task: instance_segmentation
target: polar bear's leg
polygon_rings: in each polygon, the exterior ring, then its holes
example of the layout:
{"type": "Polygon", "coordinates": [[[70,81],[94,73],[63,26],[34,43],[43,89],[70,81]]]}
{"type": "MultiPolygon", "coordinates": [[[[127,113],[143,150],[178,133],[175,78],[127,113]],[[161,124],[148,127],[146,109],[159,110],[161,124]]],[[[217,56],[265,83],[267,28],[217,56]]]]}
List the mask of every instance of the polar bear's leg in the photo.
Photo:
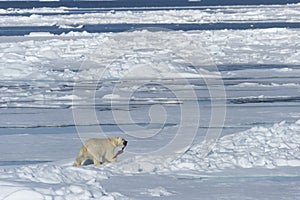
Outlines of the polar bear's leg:
{"type": "Polygon", "coordinates": [[[74,166],[80,166],[84,159],[82,158],[84,157],[77,157],[73,165],[74,166]]]}
{"type": "Polygon", "coordinates": [[[80,166],[82,162],[86,159],[87,150],[85,146],[82,146],[73,165],[74,166],[80,166]]]}
{"type": "Polygon", "coordinates": [[[108,163],[113,162],[117,159],[115,158],[114,157],[114,153],[112,152],[107,152],[103,158],[103,163],[108,163]]]}
{"type": "Polygon", "coordinates": [[[95,157],[93,157],[93,160],[94,166],[99,166],[100,165],[99,158],[95,157]]]}
{"type": "Polygon", "coordinates": [[[104,161],[104,163],[108,163],[115,162],[116,158],[109,159],[105,158],[104,161]]]}

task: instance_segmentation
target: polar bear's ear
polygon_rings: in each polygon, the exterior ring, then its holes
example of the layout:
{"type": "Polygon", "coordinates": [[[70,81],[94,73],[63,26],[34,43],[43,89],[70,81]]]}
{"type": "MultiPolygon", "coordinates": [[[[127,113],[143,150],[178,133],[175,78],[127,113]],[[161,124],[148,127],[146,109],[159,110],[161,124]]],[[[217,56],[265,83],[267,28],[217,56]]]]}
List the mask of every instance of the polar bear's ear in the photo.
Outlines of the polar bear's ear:
{"type": "Polygon", "coordinates": [[[115,146],[119,146],[119,138],[121,137],[111,137],[113,138],[108,138],[109,142],[110,142],[115,146]]]}
{"type": "Polygon", "coordinates": [[[118,146],[122,145],[123,141],[124,140],[120,137],[117,137],[117,141],[118,145],[117,143],[118,146]]]}

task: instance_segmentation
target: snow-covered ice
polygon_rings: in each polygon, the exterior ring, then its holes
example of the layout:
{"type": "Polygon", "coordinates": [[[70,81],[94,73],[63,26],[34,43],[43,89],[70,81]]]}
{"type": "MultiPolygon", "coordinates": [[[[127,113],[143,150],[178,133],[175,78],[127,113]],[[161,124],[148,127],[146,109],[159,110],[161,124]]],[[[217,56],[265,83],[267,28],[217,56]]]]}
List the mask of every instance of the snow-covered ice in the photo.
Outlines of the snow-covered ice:
{"type": "Polygon", "coordinates": [[[84,13],[78,8],[1,9],[0,27],[29,26],[56,26],[74,31],[57,35],[47,31],[34,31],[24,36],[0,36],[0,166],[0,199],[155,199],[160,197],[166,199],[299,199],[300,179],[300,114],[299,110],[300,74],[300,33],[298,28],[238,29],[175,31],[160,29],[134,30],[118,33],[89,33],[82,30],[86,24],[112,24],[199,23],[209,24],[224,23],[298,23],[300,14],[300,4],[252,6],[223,6],[184,10],[120,10],[95,12],[91,10],[84,13]],[[116,163],[98,167],[91,166],[73,167],[72,164],[83,140],[100,136],[98,130],[108,136],[122,136],[129,140],[129,145],[116,163]],[[182,115],[187,123],[184,127],[187,137],[182,137],[182,144],[190,144],[182,148],[179,143],[172,154],[155,155],[155,150],[162,149],[171,142],[182,124],[182,115]],[[223,129],[221,136],[217,141],[206,141],[208,130],[223,129]],[[226,117],[224,123],[212,123],[214,108],[221,117],[226,102],[226,117]],[[195,129],[195,137],[191,138],[189,132],[195,129]],[[226,92],[226,97],[222,92],[223,88],[226,92]],[[126,115],[130,120],[122,119],[126,115]],[[88,113],[93,110],[93,117],[88,113]]]}
{"type": "MultiPolygon", "coordinates": [[[[82,167],[72,167],[72,162],[66,160],[58,162],[16,167],[4,167],[0,169],[1,187],[1,198],[6,199],[15,199],[27,197],[38,199],[114,199],[129,199],[118,191],[112,192],[108,192],[103,188],[102,184],[111,179],[115,180],[109,189],[113,188],[118,189],[118,180],[114,177],[123,176],[122,180],[127,177],[132,181],[129,185],[125,186],[127,190],[140,198],[148,196],[153,197],[163,196],[172,199],[178,194],[186,194],[186,187],[169,190],[163,187],[173,187],[168,184],[170,177],[176,178],[175,186],[179,180],[186,180],[190,179],[195,181],[202,180],[201,182],[211,185],[213,181],[217,181],[224,182],[226,189],[226,183],[232,179],[243,182],[243,184],[250,185],[255,181],[261,182],[260,184],[268,186],[268,181],[276,180],[280,183],[290,179],[296,181],[295,184],[299,179],[299,175],[296,169],[267,171],[264,169],[280,169],[280,167],[300,167],[299,159],[300,153],[299,147],[300,143],[300,121],[293,123],[281,122],[270,127],[260,126],[254,127],[246,131],[225,136],[220,138],[210,153],[206,157],[202,157],[203,145],[199,144],[193,146],[183,155],[175,155],[167,157],[154,157],[150,155],[120,158],[119,162],[100,167],[101,168],[88,166],[82,167]],[[167,181],[156,183],[151,176],[147,178],[147,174],[152,174],[152,176],[166,176],[167,181]],[[137,181],[146,188],[140,188],[135,185],[137,181]],[[250,168],[255,169],[252,171],[241,171],[242,168],[248,169],[250,168]],[[140,190],[137,195],[136,186],[140,190]],[[152,185],[149,189],[146,185],[152,185]]],[[[287,190],[293,191],[297,188],[293,187],[287,190]]],[[[228,198],[233,198],[228,194],[223,194],[228,198]]],[[[298,189],[300,185],[295,185],[298,189]]],[[[255,193],[251,195],[255,198],[255,193]]],[[[191,184],[195,184],[192,180],[191,184]]]]}
{"type": "Polygon", "coordinates": [[[107,12],[96,10],[96,12],[88,12],[81,14],[75,13],[76,9],[74,8],[45,8],[0,10],[0,13],[4,15],[0,20],[0,26],[51,26],[56,25],[62,28],[80,28],[80,25],[91,24],[120,24],[127,23],[131,24],[146,23],[163,23],[167,24],[174,23],[227,23],[252,22],[256,23],[261,22],[265,22],[269,23],[274,22],[299,22],[300,16],[299,12],[300,8],[300,4],[280,5],[236,6],[203,7],[198,9],[184,10],[171,10],[139,11],[132,10],[128,11],[118,11],[112,10],[107,12]],[[43,15],[46,13],[58,13],[55,15],[43,15]],[[21,18],[18,14],[25,14],[21,18]]]}

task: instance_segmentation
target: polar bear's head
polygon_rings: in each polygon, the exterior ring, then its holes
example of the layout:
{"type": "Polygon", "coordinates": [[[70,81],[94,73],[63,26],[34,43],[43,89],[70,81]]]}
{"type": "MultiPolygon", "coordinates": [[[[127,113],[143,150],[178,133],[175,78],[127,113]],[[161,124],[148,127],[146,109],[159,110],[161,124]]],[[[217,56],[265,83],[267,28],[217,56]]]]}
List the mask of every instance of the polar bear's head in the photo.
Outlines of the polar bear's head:
{"type": "Polygon", "coordinates": [[[120,137],[113,137],[108,139],[110,140],[108,141],[113,142],[111,143],[115,146],[122,146],[122,145],[126,146],[127,145],[127,141],[124,139],[120,137]]]}

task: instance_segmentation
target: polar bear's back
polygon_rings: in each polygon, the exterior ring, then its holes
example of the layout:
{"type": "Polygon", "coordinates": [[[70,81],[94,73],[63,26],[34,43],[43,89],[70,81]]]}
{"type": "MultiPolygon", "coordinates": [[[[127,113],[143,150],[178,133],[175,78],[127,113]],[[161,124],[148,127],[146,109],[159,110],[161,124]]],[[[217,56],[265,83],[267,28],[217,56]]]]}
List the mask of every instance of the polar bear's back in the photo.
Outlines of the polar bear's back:
{"type": "Polygon", "coordinates": [[[113,144],[107,139],[106,138],[104,139],[96,138],[92,138],[88,140],[87,140],[84,145],[90,153],[96,153],[102,155],[103,155],[108,151],[112,151],[113,153],[114,148],[113,144]]]}

